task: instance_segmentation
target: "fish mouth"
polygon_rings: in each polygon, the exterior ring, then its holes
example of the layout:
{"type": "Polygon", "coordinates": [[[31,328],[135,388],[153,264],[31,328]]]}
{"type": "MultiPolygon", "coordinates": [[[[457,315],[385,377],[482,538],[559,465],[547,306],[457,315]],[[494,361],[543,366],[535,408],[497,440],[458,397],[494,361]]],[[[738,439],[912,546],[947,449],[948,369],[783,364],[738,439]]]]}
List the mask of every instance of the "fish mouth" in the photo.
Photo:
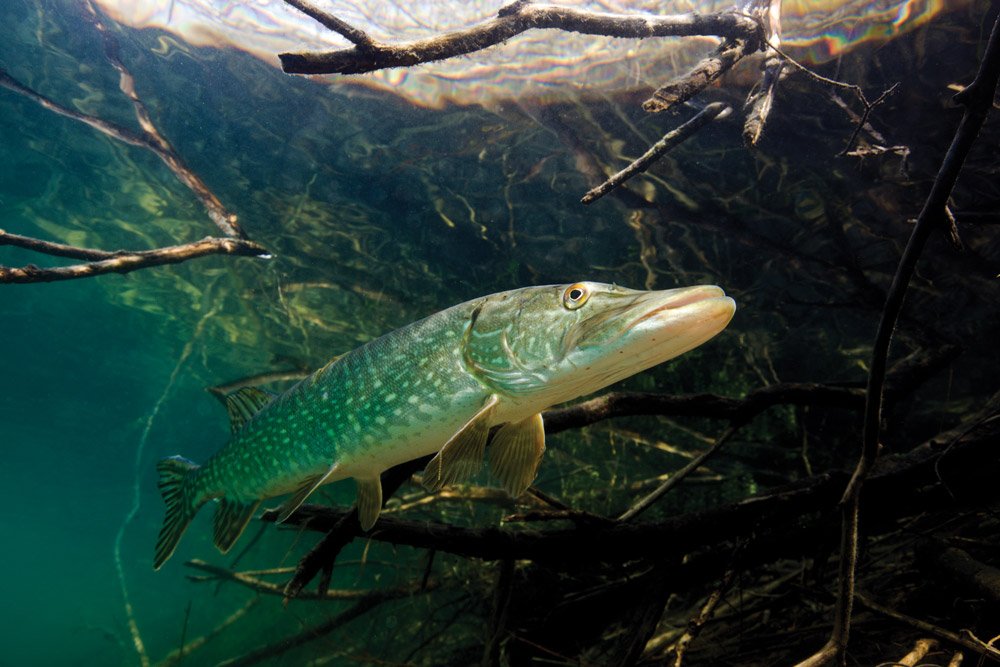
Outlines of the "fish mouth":
{"type": "Polygon", "coordinates": [[[678,310],[691,306],[709,306],[711,311],[718,311],[721,315],[727,310],[730,318],[735,311],[735,303],[733,299],[725,295],[724,290],[717,286],[711,285],[704,285],[671,290],[666,293],[657,293],[658,297],[656,306],[645,312],[630,323],[626,330],[631,330],[645,322],[661,315],[669,315],[678,310]]]}

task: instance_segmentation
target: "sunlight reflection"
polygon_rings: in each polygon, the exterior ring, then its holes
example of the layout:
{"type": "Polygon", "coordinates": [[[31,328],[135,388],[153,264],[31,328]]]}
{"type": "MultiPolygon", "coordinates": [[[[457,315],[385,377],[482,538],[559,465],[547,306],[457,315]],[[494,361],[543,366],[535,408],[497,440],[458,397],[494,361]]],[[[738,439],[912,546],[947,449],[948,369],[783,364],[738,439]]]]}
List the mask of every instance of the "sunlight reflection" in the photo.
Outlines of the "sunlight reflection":
{"type": "MultiPolygon", "coordinates": [[[[490,105],[516,98],[562,99],[570,92],[593,90],[606,93],[660,85],[666,76],[690,65],[703,55],[712,38],[699,39],[700,46],[689,40],[621,40],[547,31],[533,31],[511,39],[507,44],[459,59],[428,64],[406,71],[390,71],[336,80],[340,83],[389,89],[422,106],[438,107],[448,103],[490,105]]],[[[277,66],[278,52],[344,48],[350,43],[279,0],[170,0],[96,0],[117,21],[134,27],[166,29],[192,45],[242,49],[277,66]]],[[[783,7],[783,44],[811,62],[826,60],[861,42],[885,40],[920,25],[942,10],[964,4],[968,0],[786,0],[783,7]]],[[[402,2],[398,0],[326,0],[315,4],[384,41],[404,41],[469,26],[494,16],[505,0],[472,0],[450,3],[444,12],[445,2],[402,2]]],[[[731,6],[730,2],[678,0],[562,0],[557,4],[601,11],[666,13],[721,11],[731,6]]]]}

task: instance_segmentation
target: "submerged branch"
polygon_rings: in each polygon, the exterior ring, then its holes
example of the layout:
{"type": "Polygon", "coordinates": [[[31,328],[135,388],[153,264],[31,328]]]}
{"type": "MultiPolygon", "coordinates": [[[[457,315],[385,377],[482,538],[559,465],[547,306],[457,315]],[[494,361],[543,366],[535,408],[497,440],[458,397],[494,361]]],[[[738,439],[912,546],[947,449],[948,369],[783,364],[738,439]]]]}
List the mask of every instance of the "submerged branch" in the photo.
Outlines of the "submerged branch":
{"type": "Polygon", "coordinates": [[[739,424],[734,424],[718,437],[710,447],[691,460],[688,464],[669,477],[652,492],[641,499],[618,517],[618,521],[624,522],[629,521],[645,511],[676,486],[711,457],[718,452],[725,443],[729,441],[739,428],[739,424]]]}
{"type": "MultiPolygon", "coordinates": [[[[752,36],[758,29],[753,19],[733,13],[667,15],[598,13],[566,7],[517,1],[501,9],[496,17],[472,27],[424,39],[396,44],[360,43],[355,48],[326,52],[284,53],[279,55],[285,73],[312,74],[359,74],[388,68],[410,66],[464,55],[499,44],[521,33],[534,29],[555,29],[586,34],[626,38],[681,36],[718,36],[732,38],[752,36]]],[[[356,33],[364,36],[362,31],[347,26],[356,33]]],[[[344,35],[344,30],[333,28],[344,35]]],[[[288,2],[294,6],[302,3],[288,2]]]]}
{"type": "Polygon", "coordinates": [[[703,127],[714,120],[725,118],[733,110],[722,102],[716,102],[708,105],[691,119],[679,127],[669,132],[659,141],[649,148],[649,150],[625,168],[609,178],[603,183],[587,192],[581,199],[582,204],[589,204],[599,199],[626,181],[639,173],[646,171],[651,165],[663,155],[683,142],[703,127]]]}
{"type": "Polygon", "coordinates": [[[0,266],[0,283],[26,283],[49,282],[83,278],[109,273],[125,273],[149,267],[178,263],[203,256],[219,254],[266,258],[271,257],[264,247],[250,240],[233,238],[207,237],[197,242],[142,251],[106,251],[78,248],[71,246],[43,241],[9,233],[0,229],[0,245],[11,245],[59,256],[93,260],[86,263],[60,267],[42,268],[31,264],[20,267],[10,267],[0,266]]]}
{"type": "Polygon", "coordinates": [[[651,97],[642,103],[642,108],[649,113],[657,113],[668,110],[690,99],[731,69],[738,62],[748,54],[747,43],[745,39],[731,39],[725,41],[712,53],[694,66],[690,71],[655,90],[651,97]]]}
{"type": "Polygon", "coordinates": [[[219,663],[219,667],[243,667],[259,663],[283,654],[293,649],[320,638],[362,616],[375,607],[393,597],[378,596],[377,591],[373,591],[371,595],[360,600],[351,607],[331,619],[310,627],[297,634],[257,648],[237,657],[229,659],[219,663]]]}
{"type": "MultiPolygon", "coordinates": [[[[486,560],[525,559],[551,563],[672,557],[682,555],[694,549],[709,549],[742,537],[760,537],[769,531],[782,535],[807,513],[827,511],[836,505],[848,475],[844,471],[819,474],[770,492],[727,505],[647,523],[617,522],[588,522],[569,528],[546,530],[513,530],[495,527],[469,528],[428,521],[409,521],[383,516],[369,533],[362,533],[356,522],[348,529],[351,535],[364,535],[371,540],[440,551],[486,560]]],[[[998,465],[990,449],[1000,433],[1000,419],[988,419],[969,429],[968,424],[942,434],[904,454],[879,463],[867,492],[870,502],[889,518],[917,513],[930,503],[939,506],[948,495],[934,468],[936,462],[947,454],[949,488],[958,488],[965,479],[992,473],[998,465]]],[[[305,504],[286,523],[321,532],[327,532],[353,511],[305,504]]],[[[272,510],[264,513],[261,520],[274,522],[279,513],[272,510]]]]}
{"type": "MultiPolygon", "coordinates": [[[[188,575],[189,579],[198,583],[213,581],[229,581],[259,592],[271,595],[284,596],[284,586],[262,580],[251,572],[240,572],[213,565],[199,559],[194,559],[184,563],[188,567],[206,573],[210,576],[200,576],[188,575]]],[[[412,586],[387,589],[364,590],[360,589],[331,589],[313,592],[299,592],[296,599],[321,600],[362,600],[373,597],[381,600],[409,596],[417,592],[436,588],[437,584],[432,581],[426,586],[422,586],[418,583],[412,586]]]]}
{"type": "Polygon", "coordinates": [[[239,225],[235,214],[228,210],[200,177],[187,166],[170,143],[157,129],[144,103],[136,91],[135,79],[120,58],[120,44],[90,0],[83,2],[86,16],[102,39],[105,57],[119,74],[119,88],[131,102],[141,133],[62,105],[27,86],[0,68],[0,85],[59,115],[85,124],[118,141],[146,149],[157,155],[178,180],[196,196],[209,217],[226,238],[207,237],[196,242],[142,251],[107,251],[82,248],[40,240],[0,231],[0,245],[11,245],[50,255],[87,260],[87,263],[63,267],[41,268],[31,264],[21,267],[0,267],[0,283],[24,283],[47,282],[83,278],[109,273],[127,273],[138,269],[175,263],[213,254],[265,257],[271,256],[264,247],[248,239],[239,225]]]}
{"type": "Polygon", "coordinates": [[[812,383],[781,383],[752,390],[742,400],[713,394],[672,395],[634,392],[612,392],[568,407],[549,410],[543,413],[546,433],[550,434],[573,428],[577,428],[615,417],[646,415],[679,415],[725,419],[732,421],[745,421],[773,406],[782,404],[819,406],[839,408],[860,409],[863,405],[863,393],[860,389],[812,383]]]}
{"type": "Polygon", "coordinates": [[[84,123],[110,137],[128,144],[146,149],[156,154],[179,180],[192,191],[199,200],[209,216],[224,235],[239,238],[246,238],[237,222],[237,216],[227,210],[201,179],[188,168],[172,148],[163,145],[152,135],[147,132],[140,134],[129,129],[94,116],[82,113],[64,106],[40,94],[16,80],[0,68],[0,85],[24,96],[56,114],[84,123]]]}
{"type": "Polygon", "coordinates": [[[861,490],[877,462],[889,349],[910,281],[927,239],[935,228],[945,228],[947,221],[946,208],[961,169],[991,108],[1000,78],[1000,17],[996,17],[980,67],[972,84],[954,97],[966,109],[904,250],[888,293],[874,342],[867,386],[860,458],[841,501],[844,511],[839,590],[832,635],[821,651],[799,664],[811,667],[839,659],[846,651],[849,635],[859,543],[857,527],[861,490]]]}
{"type": "Polygon", "coordinates": [[[873,611],[922,631],[936,636],[947,641],[966,648],[994,661],[1000,661],[1000,651],[989,643],[981,640],[967,630],[959,633],[948,630],[922,620],[911,617],[876,602],[867,596],[859,592],[856,597],[861,605],[873,611]]]}

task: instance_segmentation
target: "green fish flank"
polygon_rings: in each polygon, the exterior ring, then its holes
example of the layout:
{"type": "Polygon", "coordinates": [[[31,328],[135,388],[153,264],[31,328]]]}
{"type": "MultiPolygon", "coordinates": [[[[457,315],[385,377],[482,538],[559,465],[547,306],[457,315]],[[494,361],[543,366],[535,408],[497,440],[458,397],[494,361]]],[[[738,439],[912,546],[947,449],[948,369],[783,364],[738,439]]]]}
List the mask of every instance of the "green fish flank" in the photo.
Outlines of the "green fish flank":
{"type": "Polygon", "coordinates": [[[394,465],[435,453],[424,474],[424,485],[432,491],[477,473],[487,455],[492,474],[511,495],[520,495],[534,479],[545,447],[541,412],[549,407],[593,392],[677,356],[709,340],[725,328],[735,312],[735,303],[717,286],[702,286],[656,291],[642,291],[592,282],[524,288],[485,296],[451,307],[381,337],[340,357],[278,396],[253,388],[240,389],[225,398],[233,431],[230,441],[201,467],[176,455],[158,462],[159,487],[168,509],[153,558],[156,570],[172,555],[184,531],[201,506],[215,499],[214,544],[225,553],[237,541],[259,504],[266,498],[290,494],[278,520],[288,518],[318,486],[351,477],[357,482],[359,521],[366,530],[376,523],[383,502],[378,475],[394,465]]]}

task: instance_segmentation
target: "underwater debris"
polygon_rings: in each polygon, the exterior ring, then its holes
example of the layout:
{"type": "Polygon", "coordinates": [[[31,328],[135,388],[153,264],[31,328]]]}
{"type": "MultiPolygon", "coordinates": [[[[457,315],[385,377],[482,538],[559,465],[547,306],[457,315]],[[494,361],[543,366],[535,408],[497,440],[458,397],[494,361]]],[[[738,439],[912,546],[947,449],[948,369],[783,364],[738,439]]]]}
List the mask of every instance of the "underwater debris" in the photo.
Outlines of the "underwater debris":
{"type": "Polygon", "coordinates": [[[39,240],[0,231],[0,245],[11,245],[54,256],[89,260],[85,263],[63,267],[43,268],[30,264],[23,267],[7,267],[0,265],[0,283],[25,283],[48,282],[83,278],[110,273],[128,273],[140,269],[183,262],[204,256],[222,254],[270,259],[272,255],[261,245],[248,239],[238,222],[237,215],[228,210],[197,174],[188,167],[167,139],[158,130],[136,89],[134,78],[121,59],[119,44],[90,0],[83,3],[85,15],[101,37],[105,57],[119,74],[119,89],[130,101],[141,129],[140,133],[94,116],[71,109],[48,98],[15,79],[6,70],[0,69],[0,85],[30,99],[45,108],[59,115],[81,122],[116,140],[146,149],[157,155],[180,182],[195,194],[208,216],[226,237],[222,238],[207,237],[197,242],[142,251],[110,251],[82,248],[39,240]]]}

